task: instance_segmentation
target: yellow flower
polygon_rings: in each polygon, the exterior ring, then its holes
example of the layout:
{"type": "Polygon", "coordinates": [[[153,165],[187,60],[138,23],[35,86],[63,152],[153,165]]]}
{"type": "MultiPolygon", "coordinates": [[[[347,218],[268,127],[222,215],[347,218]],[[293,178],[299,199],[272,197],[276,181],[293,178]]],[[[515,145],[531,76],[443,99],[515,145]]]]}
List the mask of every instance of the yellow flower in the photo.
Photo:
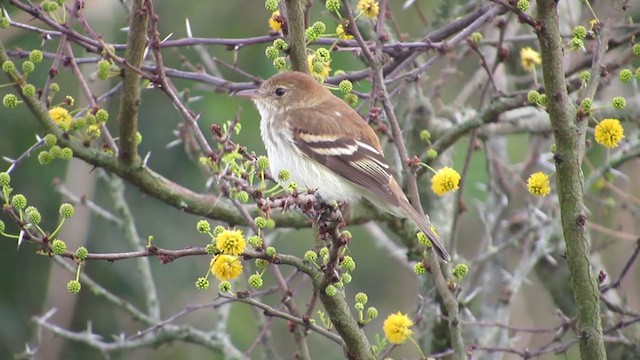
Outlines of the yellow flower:
{"type": "Polygon", "coordinates": [[[246,242],[241,230],[227,230],[229,229],[223,231],[216,236],[216,248],[224,254],[237,256],[242,254],[246,247],[246,242]]]}
{"type": "Polygon", "coordinates": [[[545,196],[550,193],[550,189],[549,176],[542,172],[536,172],[529,177],[527,181],[528,190],[532,195],[537,196],[545,196]]]}
{"type": "Polygon", "coordinates": [[[243,272],[243,267],[238,257],[229,255],[219,255],[212,259],[210,263],[210,269],[217,279],[221,281],[227,281],[232,280],[239,276],[243,272]]]}
{"type": "Polygon", "coordinates": [[[541,64],[541,58],[540,54],[536,51],[529,47],[520,49],[520,53],[521,63],[524,70],[528,72],[532,72],[535,68],[535,64],[541,64]]]}
{"type": "Polygon", "coordinates": [[[377,1],[373,0],[360,0],[357,5],[357,8],[367,17],[371,19],[375,18],[378,16],[379,10],[379,5],[377,1]]]}
{"type": "Polygon", "coordinates": [[[618,119],[607,118],[602,120],[595,128],[595,140],[600,144],[608,148],[614,148],[618,147],[619,143],[624,137],[624,129],[621,125],[618,119]]]}
{"type": "Polygon", "coordinates": [[[54,123],[58,126],[65,131],[67,131],[70,129],[72,121],[72,117],[66,109],[61,107],[54,107],[49,110],[49,115],[54,123]]]}
{"type": "Polygon", "coordinates": [[[318,60],[314,54],[308,55],[308,63],[309,69],[311,73],[315,78],[323,81],[329,76],[331,68],[330,67],[330,62],[318,60]]]}
{"type": "Polygon", "coordinates": [[[412,320],[408,316],[398,312],[398,313],[389,315],[385,320],[383,326],[383,330],[388,341],[393,344],[401,344],[405,342],[412,334],[412,330],[410,328],[413,324],[412,320]]]}
{"type": "Polygon", "coordinates": [[[459,184],[461,177],[457,171],[453,169],[448,167],[444,167],[436,172],[436,174],[432,177],[431,182],[431,187],[434,192],[438,195],[443,195],[448,192],[456,190],[459,188],[459,184]]]}
{"type": "Polygon", "coordinates": [[[272,13],[272,14],[268,21],[270,28],[275,32],[280,32],[283,30],[283,26],[284,20],[282,16],[281,17],[280,12],[281,11],[277,10],[272,13]]]}
{"type": "Polygon", "coordinates": [[[336,29],[336,36],[342,40],[348,40],[353,39],[353,36],[349,34],[345,31],[344,27],[342,24],[338,25],[336,29]]]}

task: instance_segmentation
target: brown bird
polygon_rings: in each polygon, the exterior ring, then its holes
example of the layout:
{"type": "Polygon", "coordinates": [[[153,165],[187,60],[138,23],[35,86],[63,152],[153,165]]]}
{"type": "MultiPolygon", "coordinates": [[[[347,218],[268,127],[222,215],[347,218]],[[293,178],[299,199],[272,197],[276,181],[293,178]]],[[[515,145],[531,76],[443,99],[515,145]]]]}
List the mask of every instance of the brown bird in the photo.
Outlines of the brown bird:
{"type": "Polygon", "coordinates": [[[248,98],[254,101],[261,116],[261,135],[270,159],[270,170],[274,175],[285,169],[290,171],[292,181],[299,186],[314,189],[324,201],[335,201],[352,202],[364,197],[376,206],[396,216],[410,219],[429,239],[440,257],[447,262],[452,258],[432,228],[429,218],[418,213],[409,202],[403,191],[391,174],[377,135],[355,110],[333,94],[310,75],[300,72],[284,72],[276,75],[267,80],[257,89],[237,91],[234,95],[248,98]]]}

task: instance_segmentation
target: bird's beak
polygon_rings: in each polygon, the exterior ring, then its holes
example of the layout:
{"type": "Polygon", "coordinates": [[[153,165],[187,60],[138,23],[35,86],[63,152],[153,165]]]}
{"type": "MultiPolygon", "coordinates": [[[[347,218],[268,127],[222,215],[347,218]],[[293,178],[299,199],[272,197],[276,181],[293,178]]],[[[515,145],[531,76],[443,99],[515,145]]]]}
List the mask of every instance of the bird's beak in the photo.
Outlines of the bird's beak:
{"type": "Polygon", "coordinates": [[[262,97],[262,96],[258,89],[244,89],[246,90],[241,90],[231,93],[231,96],[236,96],[251,99],[257,99],[262,97]]]}

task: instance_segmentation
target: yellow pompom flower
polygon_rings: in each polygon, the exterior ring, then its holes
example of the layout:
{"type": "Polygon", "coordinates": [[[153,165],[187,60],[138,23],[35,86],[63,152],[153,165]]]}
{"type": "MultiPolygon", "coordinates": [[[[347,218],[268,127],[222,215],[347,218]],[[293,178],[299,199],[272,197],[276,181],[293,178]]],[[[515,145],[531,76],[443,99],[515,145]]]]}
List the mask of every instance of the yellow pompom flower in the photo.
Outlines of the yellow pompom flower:
{"type": "Polygon", "coordinates": [[[436,172],[431,179],[431,188],[437,195],[441,196],[448,192],[457,190],[459,188],[459,184],[461,177],[459,173],[455,170],[448,167],[444,167],[436,172]]]}
{"type": "Polygon", "coordinates": [[[219,255],[211,260],[210,265],[210,269],[217,279],[221,281],[229,281],[234,279],[242,273],[243,269],[241,262],[237,256],[226,255],[222,254],[224,255],[219,255]]]}
{"type": "Polygon", "coordinates": [[[527,181],[528,190],[532,195],[537,196],[545,196],[549,194],[551,189],[550,188],[549,176],[542,172],[536,172],[529,177],[527,181]]]}
{"type": "Polygon", "coordinates": [[[410,328],[413,324],[412,320],[406,315],[399,312],[398,313],[389,315],[385,320],[383,326],[383,330],[388,341],[393,344],[401,344],[405,342],[412,334],[412,330],[410,328]]]}
{"type": "Polygon", "coordinates": [[[357,9],[358,9],[367,17],[371,19],[373,19],[377,17],[379,12],[379,5],[377,1],[373,0],[360,0],[357,5],[357,9]]]}
{"type": "Polygon", "coordinates": [[[345,31],[344,26],[341,24],[337,26],[336,31],[336,35],[339,39],[344,40],[348,40],[353,39],[353,36],[349,34],[345,31]]]}
{"type": "Polygon", "coordinates": [[[624,138],[624,129],[621,125],[619,119],[606,118],[608,119],[604,119],[597,124],[595,128],[595,140],[600,144],[608,148],[615,148],[619,146],[619,142],[624,138]]]}
{"type": "Polygon", "coordinates": [[[246,241],[244,236],[241,230],[231,230],[227,229],[219,233],[216,237],[216,247],[222,254],[231,255],[237,256],[242,254],[246,247],[246,241]]]}
{"type": "Polygon", "coordinates": [[[308,65],[312,75],[317,79],[321,79],[323,82],[328,76],[329,78],[331,68],[330,67],[330,62],[326,61],[318,61],[313,53],[308,56],[308,65]]]}
{"type": "Polygon", "coordinates": [[[522,66],[526,72],[532,72],[537,64],[541,64],[541,57],[539,53],[530,47],[520,49],[520,57],[522,66]]]}
{"type": "Polygon", "coordinates": [[[283,20],[279,10],[275,10],[272,14],[268,21],[270,28],[275,32],[281,32],[283,29],[283,20]]]}
{"type": "Polygon", "coordinates": [[[58,126],[65,131],[69,131],[73,119],[69,112],[65,108],[59,107],[54,107],[49,110],[49,115],[54,123],[58,126]]]}

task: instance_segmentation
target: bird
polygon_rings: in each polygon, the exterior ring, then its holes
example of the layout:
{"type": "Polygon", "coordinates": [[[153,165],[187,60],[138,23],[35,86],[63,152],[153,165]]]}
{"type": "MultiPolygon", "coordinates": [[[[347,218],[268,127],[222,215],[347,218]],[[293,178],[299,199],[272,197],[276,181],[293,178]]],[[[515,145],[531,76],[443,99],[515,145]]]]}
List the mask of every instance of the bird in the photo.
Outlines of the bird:
{"type": "Polygon", "coordinates": [[[300,187],[311,189],[325,202],[341,201],[349,204],[364,197],[375,206],[399,218],[408,218],[427,236],[437,253],[444,261],[451,261],[451,256],[440,240],[427,215],[422,215],[411,205],[401,187],[391,174],[389,164],[385,158],[378,136],[363,118],[353,109],[310,75],[302,72],[290,71],[273,75],[256,88],[237,91],[231,94],[254,101],[261,117],[260,132],[268,155],[271,173],[276,174],[285,169],[290,172],[290,179],[300,187]]]}

